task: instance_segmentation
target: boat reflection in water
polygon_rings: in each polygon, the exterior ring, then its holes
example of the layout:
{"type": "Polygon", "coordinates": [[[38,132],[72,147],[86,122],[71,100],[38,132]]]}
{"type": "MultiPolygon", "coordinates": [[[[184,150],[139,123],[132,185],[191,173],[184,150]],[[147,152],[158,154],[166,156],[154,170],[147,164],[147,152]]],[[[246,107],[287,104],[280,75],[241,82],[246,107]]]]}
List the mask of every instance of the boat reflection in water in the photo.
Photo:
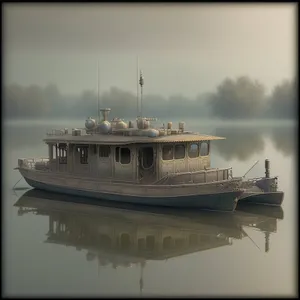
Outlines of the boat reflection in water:
{"type": "MultiPolygon", "coordinates": [[[[219,212],[210,212],[185,210],[179,209],[148,208],[125,204],[114,206],[108,202],[101,202],[101,206],[91,200],[88,205],[85,199],[35,190],[29,190],[15,204],[20,216],[26,213],[32,213],[49,217],[49,229],[45,242],[75,247],[78,250],[85,250],[87,261],[98,260],[99,267],[111,264],[113,268],[120,266],[128,267],[134,264],[140,264],[143,269],[147,260],[161,260],[220,247],[232,245],[234,239],[241,239],[248,236],[243,227],[248,226],[257,229],[265,233],[265,251],[269,252],[269,241],[270,233],[275,233],[277,229],[277,219],[283,219],[283,211],[281,207],[269,207],[249,205],[238,206],[238,210],[231,214],[219,212]]],[[[140,289],[142,289],[143,284],[141,276],[140,289]]]]}

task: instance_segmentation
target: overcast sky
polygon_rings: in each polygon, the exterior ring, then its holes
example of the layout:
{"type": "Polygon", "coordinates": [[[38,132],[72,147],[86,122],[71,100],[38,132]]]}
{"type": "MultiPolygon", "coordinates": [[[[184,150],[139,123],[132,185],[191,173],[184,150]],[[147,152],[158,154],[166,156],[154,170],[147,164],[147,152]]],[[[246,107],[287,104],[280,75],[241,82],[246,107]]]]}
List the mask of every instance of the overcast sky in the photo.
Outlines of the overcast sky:
{"type": "Polygon", "coordinates": [[[136,93],[136,60],[137,54],[145,79],[144,92],[166,95],[177,94],[193,97],[200,93],[212,91],[227,76],[234,78],[240,75],[247,75],[260,80],[270,89],[284,78],[292,78],[296,70],[296,4],[187,4],[145,4],[141,5],[125,4],[39,4],[3,4],[4,83],[18,83],[24,85],[35,84],[44,85],[55,82],[63,93],[78,93],[86,89],[97,89],[97,60],[100,66],[100,89],[103,93],[113,85],[136,93]]]}

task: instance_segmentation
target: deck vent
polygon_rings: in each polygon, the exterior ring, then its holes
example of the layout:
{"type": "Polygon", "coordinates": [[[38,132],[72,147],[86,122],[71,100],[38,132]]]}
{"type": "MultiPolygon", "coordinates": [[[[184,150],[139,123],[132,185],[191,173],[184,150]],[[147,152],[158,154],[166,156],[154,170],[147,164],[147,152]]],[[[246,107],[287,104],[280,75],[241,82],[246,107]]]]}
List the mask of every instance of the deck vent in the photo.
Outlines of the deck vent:
{"type": "Polygon", "coordinates": [[[104,108],[100,109],[100,111],[102,114],[103,120],[101,121],[108,121],[108,116],[111,110],[110,108],[104,108]]]}
{"type": "Polygon", "coordinates": [[[134,123],[131,121],[129,121],[129,126],[128,127],[130,128],[134,128],[134,123]]]}
{"type": "Polygon", "coordinates": [[[72,136],[81,136],[82,131],[80,130],[82,129],[78,129],[74,128],[73,130],[72,128],[72,136]]]}
{"type": "Polygon", "coordinates": [[[185,123],[183,122],[179,122],[179,127],[178,125],[179,131],[180,132],[184,132],[185,128],[185,123]]]}

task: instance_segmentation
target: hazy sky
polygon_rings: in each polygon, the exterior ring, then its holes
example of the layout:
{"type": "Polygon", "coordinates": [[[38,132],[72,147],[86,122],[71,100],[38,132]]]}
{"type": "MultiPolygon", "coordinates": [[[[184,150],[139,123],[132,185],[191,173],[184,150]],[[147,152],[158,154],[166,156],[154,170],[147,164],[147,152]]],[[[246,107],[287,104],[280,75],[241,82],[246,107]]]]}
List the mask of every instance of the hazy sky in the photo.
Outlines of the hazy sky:
{"type": "Polygon", "coordinates": [[[63,93],[78,93],[85,89],[97,89],[97,60],[100,66],[100,88],[102,92],[113,85],[136,93],[136,58],[138,54],[145,79],[144,93],[153,93],[168,96],[172,94],[181,94],[191,97],[203,92],[213,91],[226,76],[233,77],[247,75],[260,80],[270,89],[284,78],[292,78],[296,70],[296,4],[185,4],[141,4],[137,5],[129,4],[42,4],[3,4],[4,83],[19,83],[24,85],[56,83],[63,93]]]}

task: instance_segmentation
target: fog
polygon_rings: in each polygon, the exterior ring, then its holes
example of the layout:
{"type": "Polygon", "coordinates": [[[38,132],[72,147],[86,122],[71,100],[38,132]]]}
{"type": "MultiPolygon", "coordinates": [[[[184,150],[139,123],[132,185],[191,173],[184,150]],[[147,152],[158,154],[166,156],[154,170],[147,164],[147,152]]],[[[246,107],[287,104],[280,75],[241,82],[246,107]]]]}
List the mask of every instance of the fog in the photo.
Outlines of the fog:
{"type": "MultiPolygon", "coordinates": [[[[3,68],[2,104],[4,148],[3,208],[4,292],[11,295],[73,295],[113,296],[206,295],[295,295],[295,234],[297,177],[294,173],[298,157],[297,146],[297,56],[297,3],[291,3],[246,3],[130,4],[4,3],[2,16],[3,68]],[[159,222],[140,222],[144,216],[124,212],[115,227],[105,216],[102,226],[88,214],[82,225],[75,210],[69,215],[59,213],[59,202],[56,200],[54,214],[37,215],[30,207],[19,209],[13,206],[27,185],[15,169],[19,158],[48,157],[49,151],[42,138],[53,128],[82,128],[88,116],[97,117],[98,89],[99,82],[100,106],[112,108],[109,118],[118,117],[133,121],[137,114],[137,56],[145,79],[143,94],[143,116],[159,118],[155,125],[173,121],[173,128],[178,128],[178,121],[185,121],[185,130],[226,137],[211,144],[210,166],[220,168],[233,167],[233,176],[243,176],[256,160],[260,160],[245,178],[256,178],[265,175],[264,161],[267,157],[271,163],[271,176],[278,176],[279,189],[284,191],[284,219],[280,223],[264,209],[260,216],[257,208],[221,219],[199,218],[198,211],[196,221],[154,216],[159,222]],[[110,234],[112,245],[124,245],[113,238],[123,239],[123,233],[130,234],[130,248],[111,247],[107,253],[100,248],[105,244],[104,234],[110,234]],[[54,231],[60,239],[60,246],[50,242],[53,219],[56,224],[54,231]],[[140,251],[141,240],[156,247],[147,247],[146,252],[140,251]],[[231,235],[226,225],[235,225],[231,235]],[[172,241],[172,247],[164,242],[164,237],[172,241]],[[77,239],[80,243],[72,247],[68,246],[77,239]],[[105,258],[114,264],[104,265],[105,258]],[[137,261],[146,267],[138,268],[137,261]],[[121,220],[130,220],[129,226],[121,220]]],[[[36,197],[34,201],[45,213],[46,203],[36,197]]]]}
{"type": "MultiPolygon", "coordinates": [[[[200,94],[195,98],[189,98],[181,94],[173,95],[167,98],[161,95],[147,94],[139,98],[139,111],[142,106],[142,116],[162,118],[173,116],[171,118],[211,118],[229,120],[274,119],[281,119],[288,120],[297,118],[296,101],[297,97],[296,82],[286,80],[275,86],[270,94],[265,94],[265,88],[263,84],[246,76],[242,76],[236,79],[226,78],[210,93],[200,94]]],[[[112,108],[111,117],[134,118],[140,114],[137,110],[137,95],[129,91],[123,90],[117,87],[113,87],[108,91],[97,94],[94,90],[87,90],[75,95],[65,95],[61,93],[57,86],[52,84],[42,87],[37,85],[23,86],[16,84],[4,86],[3,97],[4,101],[3,110],[4,119],[66,119],[83,118],[90,116],[97,118],[97,106],[112,108]]]]}
{"type": "Polygon", "coordinates": [[[85,90],[97,91],[97,61],[100,66],[100,91],[109,91],[113,86],[134,94],[136,90],[136,57],[139,56],[139,61],[145,77],[145,93],[167,98],[178,94],[188,98],[195,98],[200,94],[211,93],[227,76],[234,79],[245,75],[259,80],[264,84],[267,94],[272,92],[273,87],[285,79],[291,80],[295,77],[296,55],[296,4],[151,4],[21,4],[5,3],[3,7],[3,78],[6,85],[17,84],[25,86],[36,85],[43,87],[54,83],[62,94],[78,95],[85,90]]]}

